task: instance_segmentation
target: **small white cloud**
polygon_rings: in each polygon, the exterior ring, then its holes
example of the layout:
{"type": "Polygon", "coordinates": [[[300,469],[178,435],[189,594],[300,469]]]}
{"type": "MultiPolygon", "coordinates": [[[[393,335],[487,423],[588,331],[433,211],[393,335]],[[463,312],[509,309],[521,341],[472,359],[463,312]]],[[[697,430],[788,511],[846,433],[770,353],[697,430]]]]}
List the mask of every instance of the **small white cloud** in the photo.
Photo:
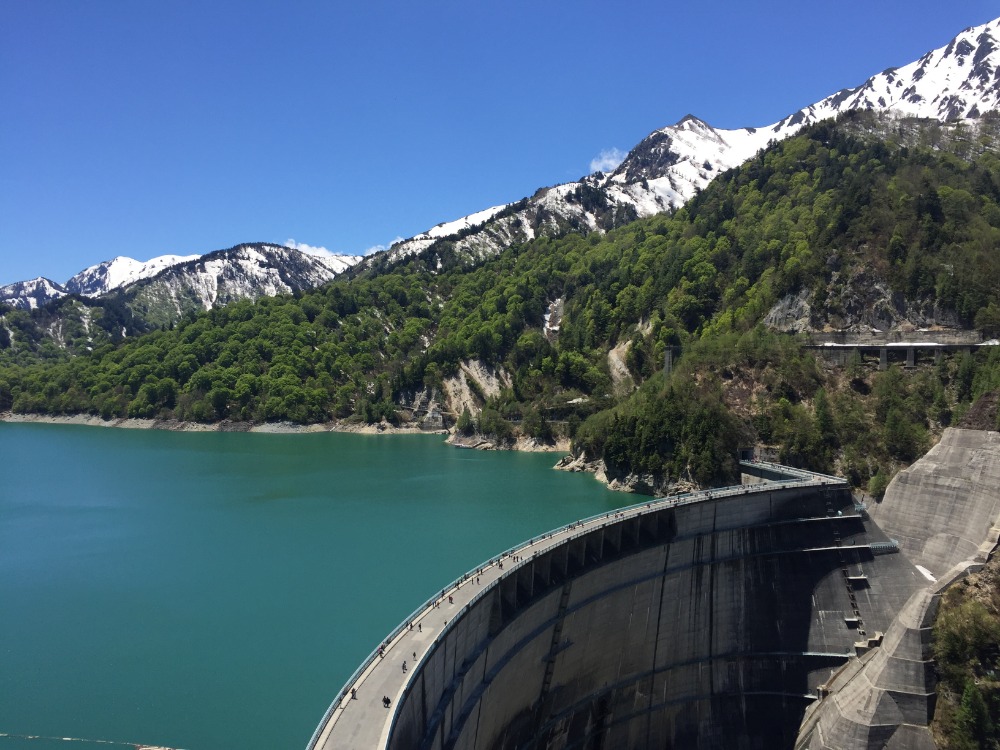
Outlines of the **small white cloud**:
{"type": "Polygon", "coordinates": [[[627,154],[616,148],[601,150],[598,157],[591,160],[590,165],[590,173],[599,171],[604,172],[610,172],[617,168],[622,162],[627,154]]]}
{"type": "Polygon", "coordinates": [[[300,243],[293,239],[288,239],[283,244],[287,247],[298,250],[304,253],[316,256],[326,257],[336,255],[324,246],[313,246],[306,243],[300,243]]]}
{"type": "Polygon", "coordinates": [[[387,244],[380,244],[374,245],[361,252],[360,255],[366,256],[387,250],[393,245],[403,240],[404,238],[398,235],[393,241],[387,244]]]}

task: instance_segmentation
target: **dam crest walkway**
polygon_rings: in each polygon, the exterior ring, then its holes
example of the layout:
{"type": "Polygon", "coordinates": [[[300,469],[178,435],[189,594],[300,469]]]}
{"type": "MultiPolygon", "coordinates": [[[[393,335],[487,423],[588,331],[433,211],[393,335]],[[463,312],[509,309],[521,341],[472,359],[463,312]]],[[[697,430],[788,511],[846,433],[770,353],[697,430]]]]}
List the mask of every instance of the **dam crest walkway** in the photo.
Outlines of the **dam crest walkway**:
{"type": "MultiPolygon", "coordinates": [[[[532,538],[493,557],[450,584],[418,608],[388,635],[351,676],[328,708],[308,744],[307,750],[328,750],[348,748],[359,750],[387,748],[396,718],[396,711],[406,693],[411,676],[418,674],[424,659],[442,639],[451,625],[505,579],[540,555],[600,529],[668,509],[726,498],[755,495],[794,488],[817,488],[846,489],[848,484],[842,479],[766,462],[740,461],[741,471],[759,482],[654,499],[571,523],[532,538]]],[[[816,656],[841,657],[845,654],[816,654],[816,656]]]]}

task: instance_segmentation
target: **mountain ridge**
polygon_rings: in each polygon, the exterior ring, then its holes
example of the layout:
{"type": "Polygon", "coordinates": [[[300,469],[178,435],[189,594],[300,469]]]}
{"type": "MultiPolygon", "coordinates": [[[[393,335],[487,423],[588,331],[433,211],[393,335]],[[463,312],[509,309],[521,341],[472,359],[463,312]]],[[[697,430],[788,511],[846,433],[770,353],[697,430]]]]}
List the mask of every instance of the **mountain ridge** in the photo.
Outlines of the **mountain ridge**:
{"type": "Polygon", "coordinates": [[[331,280],[359,260],[359,256],[320,256],[308,254],[296,249],[271,243],[242,243],[231,248],[215,251],[162,269],[156,275],[131,286],[124,292],[132,307],[153,325],[169,325],[189,311],[207,310],[240,299],[254,300],[260,297],[300,291],[318,286],[331,280]]]}
{"type": "Polygon", "coordinates": [[[185,256],[169,254],[152,258],[145,262],[122,256],[89,267],[79,272],[69,279],[64,285],[68,292],[90,297],[102,295],[116,289],[154,276],[164,269],[199,257],[198,255],[189,255],[185,256]]]}
{"type": "Polygon", "coordinates": [[[327,282],[361,259],[357,256],[333,254],[328,256],[314,255],[276,243],[241,243],[232,247],[199,255],[165,255],[142,261],[122,256],[89,267],[77,273],[63,284],[41,277],[0,287],[0,302],[17,309],[31,310],[69,295],[94,299],[120,293],[132,296],[146,294],[158,283],[174,289],[160,289],[160,296],[174,300],[172,307],[174,315],[156,316],[166,322],[181,315],[188,309],[211,309],[219,299],[254,299],[262,295],[294,292],[327,282]],[[194,296],[183,304],[179,301],[182,291],[194,296]],[[256,248],[257,258],[246,257],[247,248],[256,248]],[[243,293],[235,293],[238,285],[243,293]]]}
{"type": "Polygon", "coordinates": [[[1000,378],[1000,347],[981,339],[1000,336],[1000,258],[994,251],[1000,231],[1000,116],[983,117],[973,149],[961,126],[917,119],[902,133],[885,114],[852,111],[775,145],[720,178],[674,215],[658,214],[603,234],[543,237],[476,265],[438,264],[434,253],[417,253],[389,273],[346,277],[301,294],[221,306],[142,336],[130,336],[124,303],[78,315],[6,313],[0,320],[0,411],[147,418],[200,422],[401,423],[453,428],[479,445],[508,446],[517,435],[543,441],[572,437],[577,454],[602,461],[606,478],[653,489],[683,480],[710,482],[739,445],[771,445],[796,464],[839,469],[858,487],[918,455],[928,436],[1000,378]],[[922,326],[974,328],[982,335],[961,338],[988,351],[955,354],[932,366],[882,369],[858,356],[837,373],[820,363],[800,338],[773,330],[841,331],[886,324],[913,333],[922,326]]]}
{"type": "MultiPolygon", "coordinates": [[[[530,197],[485,209],[437,225],[369,257],[335,256],[338,261],[315,264],[311,275],[293,269],[283,272],[296,283],[279,282],[282,270],[265,271],[256,286],[247,266],[216,269],[214,284],[204,270],[180,283],[187,301],[180,303],[180,288],[158,294],[172,313],[153,316],[163,325],[188,309],[209,309],[220,300],[240,298],[219,288],[238,289],[249,298],[303,288],[297,284],[322,284],[351,267],[357,272],[382,272],[412,254],[433,252],[440,267],[447,253],[463,262],[478,262],[539,236],[559,236],[569,231],[603,232],[632,220],[679,208],[720,174],[738,166],[772,142],[785,139],[811,124],[851,110],[865,109],[895,112],[901,117],[929,117],[944,121],[972,121],[1000,107],[1000,18],[959,32],[947,45],[927,52],[916,61],[875,74],[856,87],[842,89],[767,126],[730,129],[718,129],[690,113],[676,123],[652,132],[632,148],[620,165],[609,173],[595,172],[577,181],[539,188],[530,197]],[[227,277],[243,276],[242,283],[222,283],[227,277]]],[[[167,269],[208,255],[200,256],[160,256],[144,263],[123,258],[91,266],[62,285],[44,278],[0,287],[0,302],[27,310],[69,293],[101,297],[119,289],[134,296],[149,296],[147,281],[167,269]],[[188,259],[162,268],[156,265],[166,258],[188,259]]],[[[287,256],[297,266],[303,265],[299,256],[287,256]]]]}
{"type": "MultiPolygon", "coordinates": [[[[456,251],[472,259],[482,259],[514,243],[529,240],[546,231],[557,234],[568,228],[579,231],[600,231],[616,224],[606,217],[639,218],[678,208],[708,185],[720,173],[740,165],[770,143],[794,135],[804,127],[853,109],[890,110],[904,117],[927,117],[945,121],[977,118],[1000,107],[1000,18],[964,29],[945,46],[927,52],[916,61],[875,74],[857,86],[842,89],[769,125],[731,129],[716,128],[697,116],[689,113],[672,125],[655,130],[633,147],[619,166],[608,174],[596,172],[577,181],[539,189],[516,214],[478,222],[478,231],[449,235],[424,233],[396,243],[385,252],[390,263],[428,249],[437,242],[450,242],[456,251]],[[564,198],[581,187],[600,190],[599,212],[583,209],[564,198]]],[[[385,260],[374,256],[361,264],[370,267],[385,260]]],[[[448,223],[459,224],[477,213],[448,223]]]]}

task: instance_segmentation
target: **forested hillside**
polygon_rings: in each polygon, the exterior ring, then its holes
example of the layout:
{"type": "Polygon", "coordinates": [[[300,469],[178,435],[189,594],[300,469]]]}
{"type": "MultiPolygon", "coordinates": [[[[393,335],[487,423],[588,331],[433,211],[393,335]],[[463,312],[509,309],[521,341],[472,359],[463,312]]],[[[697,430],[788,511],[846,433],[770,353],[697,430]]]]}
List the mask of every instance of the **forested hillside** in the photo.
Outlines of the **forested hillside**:
{"type": "Polygon", "coordinates": [[[940,681],[938,687],[938,702],[932,727],[942,750],[974,750],[1000,747],[1000,600],[1000,558],[996,557],[981,570],[961,580],[945,592],[934,627],[934,654],[940,681]]]}
{"type": "Polygon", "coordinates": [[[825,367],[802,348],[800,339],[764,327],[768,314],[792,299],[809,304],[808,328],[863,328],[873,308],[903,324],[938,322],[976,328],[989,338],[1000,333],[1000,169],[996,121],[985,117],[977,129],[881,118],[868,112],[816,125],[723,175],[674,216],[659,215],[601,234],[569,234],[520,244],[473,268],[441,242],[394,265],[301,294],[235,303],[143,335],[119,340],[129,327],[89,318],[57,342],[51,335],[52,311],[6,312],[0,318],[0,410],[213,421],[399,420],[401,407],[422,392],[442,394],[470,360],[495,372],[502,387],[491,394],[467,377],[474,402],[447,404],[449,419],[503,441],[517,431],[544,439],[559,431],[569,434],[589,459],[603,458],[611,475],[651,474],[661,483],[687,477],[702,484],[727,480],[737,445],[773,444],[785,461],[845,472],[855,483],[879,489],[894,466],[920,455],[932,433],[965,411],[975,397],[1000,386],[1000,353],[949,358],[935,367],[879,372],[857,361],[845,368],[825,367]],[[668,350],[676,360],[669,378],[661,373],[668,350]]]}

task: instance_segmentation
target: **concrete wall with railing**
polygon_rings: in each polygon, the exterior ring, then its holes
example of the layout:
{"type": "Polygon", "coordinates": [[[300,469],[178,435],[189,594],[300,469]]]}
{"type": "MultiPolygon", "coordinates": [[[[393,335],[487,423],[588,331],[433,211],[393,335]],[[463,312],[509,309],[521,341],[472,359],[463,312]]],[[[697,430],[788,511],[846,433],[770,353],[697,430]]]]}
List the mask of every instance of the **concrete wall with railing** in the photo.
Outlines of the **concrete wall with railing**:
{"type": "MultiPolygon", "coordinates": [[[[412,674],[395,714],[387,745],[394,750],[464,748],[584,747],[598,741],[609,747],[717,747],[728,743],[745,748],[791,746],[806,706],[814,699],[817,686],[853,654],[857,632],[844,616],[853,606],[841,572],[844,565],[865,566],[875,579],[880,561],[870,550],[868,532],[846,487],[800,476],[798,482],[701,494],[696,502],[650,505],[644,512],[613,519],[515,566],[452,621],[412,674]]],[[[909,592],[887,598],[880,589],[864,605],[869,622],[889,622],[889,613],[909,592]]]]}
{"type": "MultiPolygon", "coordinates": [[[[549,557],[536,558],[543,549],[562,545],[566,542],[583,538],[595,529],[621,527],[621,521],[644,516],[643,526],[649,527],[663,510],[692,506],[724,498],[743,498],[763,492],[763,496],[788,498],[801,495],[803,484],[812,483],[820,487],[841,488],[845,485],[841,479],[765,462],[742,461],[743,472],[775,479],[766,488],[738,486],[706,491],[683,493],[666,498],[650,499],[631,507],[581,520],[539,535],[496,555],[443,589],[440,595],[436,595],[421,605],[382,640],[382,644],[392,644],[404,637],[409,626],[434,610],[449,592],[456,592],[479,571],[495,570],[502,561],[507,561],[506,582],[500,586],[508,586],[525,562],[518,566],[511,566],[511,557],[515,555],[543,562],[549,557]]],[[[381,665],[380,649],[375,649],[357,668],[331,703],[309,741],[308,750],[338,746],[333,727],[343,725],[343,709],[351,702],[347,700],[353,688],[359,688],[381,665]]],[[[435,642],[435,648],[442,642],[442,638],[471,612],[485,596],[490,596],[496,584],[487,583],[486,587],[458,612],[451,625],[435,642]]],[[[420,673],[419,669],[411,672],[410,684],[420,673]]],[[[373,721],[373,717],[365,715],[360,720],[373,721]]],[[[395,724],[395,708],[391,719],[395,724]]],[[[369,743],[372,747],[385,745],[369,743]]]]}
{"type": "MultiPolygon", "coordinates": [[[[967,434],[948,430],[924,480],[917,470],[898,479],[878,509],[854,501],[844,481],[764,462],[740,462],[744,478],[762,483],[650,501],[550,531],[486,561],[480,569],[493,571],[487,584],[464,602],[431,643],[424,642],[418,663],[394,689],[395,703],[363,747],[424,750],[622,747],[757,748],[807,747],[866,747],[872,732],[895,732],[901,742],[934,703],[923,680],[930,612],[922,603],[930,574],[944,568],[962,544],[950,540],[970,536],[977,555],[987,555],[1000,535],[996,489],[1000,476],[996,433],[967,434]],[[950,520],[951,535],[939,542],[941,513],[953,513],[963,498],[973,510],[950,520]],[[896,721],[883,710],[892,704],[908,718],[896,721]],[[868,512],[885,522],[892,539],[873,521],[868,512]],[[920,669],[905,668],[915,657],[920,669]]],[[[353,687],[381,666],[373,652],[338,694],[310,742],[309,749],[347,746],[331,733],[353,687]]],[[[406,628],[454,593],[469,591],[471,571],[413,613],[384,642],[406,639],[406,628]]]]}

